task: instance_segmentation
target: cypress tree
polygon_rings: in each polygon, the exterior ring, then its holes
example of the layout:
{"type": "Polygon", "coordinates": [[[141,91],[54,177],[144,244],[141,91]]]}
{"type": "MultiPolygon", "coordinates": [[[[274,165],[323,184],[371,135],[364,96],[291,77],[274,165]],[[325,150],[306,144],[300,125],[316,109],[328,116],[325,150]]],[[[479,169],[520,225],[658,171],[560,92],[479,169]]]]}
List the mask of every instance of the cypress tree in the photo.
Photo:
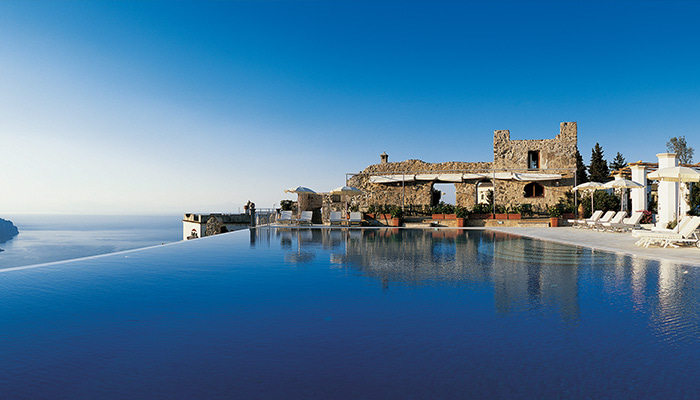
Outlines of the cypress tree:
{"type": "Polygon", "coordinates": [[[627,163],[625,159],[620,152],[617,152],[617,153],[610,166],[610,170],[612,171],[616,171],[621,169],[627,166],[627,163]]]}
{"type": "Polygon", "coordinates": [[[576,155],[576,184],[580,184],[588,182],[588,177],[586,165],[584,164],[583,159],[580,153],[577,148],[575,155],[576,155]]]}
{"type": "Polygon", "coordinates": [[[588,169],[591,182],[592,181],[604,183],[610,180],[609,175],[609,170],[607,162],[603,157],[604,153],[602,148],[597,142],[592,150],[591,160],[588,169]]]}

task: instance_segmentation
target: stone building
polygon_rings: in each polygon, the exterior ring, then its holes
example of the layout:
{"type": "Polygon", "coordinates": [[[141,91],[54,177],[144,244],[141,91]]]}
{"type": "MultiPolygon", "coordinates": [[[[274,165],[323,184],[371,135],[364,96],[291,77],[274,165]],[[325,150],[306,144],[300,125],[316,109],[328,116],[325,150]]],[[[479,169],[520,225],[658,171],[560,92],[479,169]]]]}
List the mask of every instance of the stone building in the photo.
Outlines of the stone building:
{"type": "Polygon", "coordinates": [[[433,190],[436,183],[451,183],[455,185],[456,205],[471,208],[477,203],[486,203],[489,191],[493,191],[495,204],[507,206],[530,204],[536,209],[543,209],[558,202],[575,184],[577,140],[577,122],[561,122],[559,134],[553,139],[533,140],[511,140],[509,130],[496,130],[494,134],[492,162],[461,162],[427,163],[420,160],[408,160],[397,162],[389,162],[387,153],[381,154],[380,163],[369,166],[349,179],[348,185],[364,190],[364,195],[355,197],[350,200],[362,210],[371,205],[378,206],[397,205],[426,210],[439,203],[439,191],[433,190]]]}

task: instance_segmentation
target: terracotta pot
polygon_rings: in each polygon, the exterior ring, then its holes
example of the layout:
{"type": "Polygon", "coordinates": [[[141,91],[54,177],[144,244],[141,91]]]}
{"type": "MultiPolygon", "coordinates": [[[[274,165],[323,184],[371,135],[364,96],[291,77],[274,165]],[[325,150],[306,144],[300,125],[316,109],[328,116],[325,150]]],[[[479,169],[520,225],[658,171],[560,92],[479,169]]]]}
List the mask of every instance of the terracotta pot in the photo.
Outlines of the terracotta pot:
{"type": "Polygon", "coordinates": [[[457,223],[457,227],[464,227],[465,218],[456,218],[457,223]]]}
{"type": "Polygon", "coordinates": [[[557,217],[550,217],[550,226],[553,227],[558,227],[559,225],[559,218],[557,217]]]}
{"type": "Polygon", "coordinates": [[[370,219],[374,219],[375,218],[375,214],[373,213],[365,213],[365,217],[370,219]]]}
{"type": "Polygon", "coordinates": [[[392,218],[391,221],[391,226],[395,227],[399,227],[401,222],[401,218],[392,218]]]}
{"type": "Polygon", "coordinates": [[[508,219],[512,219],[517,220],[521,219],[521,217],[522,217],[520,213],[509,213],[508,215],[508,219]]]}
{"type": "Polygon", "coordinates": [[[495,219],[507,219],[508,217],[508,215],[506,214],[495,214],[495,219]]]}
{"type": "Polygon", "coordinates": [[[439,220],[444,219],[445,215],[446,214],[432,214],[432,219],[437,220],[439,220]]]}
{"type": "Polygon", "coordinates": [[[444,219],[457,219],[456,214],[444,214],[444,219]]]}

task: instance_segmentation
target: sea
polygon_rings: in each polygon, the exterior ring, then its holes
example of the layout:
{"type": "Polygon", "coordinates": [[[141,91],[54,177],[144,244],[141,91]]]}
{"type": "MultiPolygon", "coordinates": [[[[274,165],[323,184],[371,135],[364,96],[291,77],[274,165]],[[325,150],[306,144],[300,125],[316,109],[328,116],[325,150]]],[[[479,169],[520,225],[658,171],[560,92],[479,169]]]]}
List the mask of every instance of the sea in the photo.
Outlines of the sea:
{"type": "Polygon", "coordinates": [[[0,215],[0,217],[12,221],[19,230],[19,234],[8,240],[0,238],[0,269],[47,263],[100,255],[153,246],[157,246],[182,240],[182,215],[133,216],[95,215],[55,215],[20,214],[16,215],[0,215]]]}

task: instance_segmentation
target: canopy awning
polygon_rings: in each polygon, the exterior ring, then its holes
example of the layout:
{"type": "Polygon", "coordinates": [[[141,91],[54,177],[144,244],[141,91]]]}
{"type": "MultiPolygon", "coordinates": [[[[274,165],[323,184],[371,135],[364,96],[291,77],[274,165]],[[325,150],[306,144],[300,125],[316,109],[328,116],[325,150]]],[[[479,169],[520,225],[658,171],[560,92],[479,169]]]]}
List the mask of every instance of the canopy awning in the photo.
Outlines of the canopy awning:
{"type": "Polygon", "coordinates": [[[403,174],[386,175],[370,176],[369,181],[372,183],[391,183],[415,181],[430,181],[437,182],[458,183],[467,180],[495,179],[502,180],[529,181],[536,181],[557,180],[562,178],[561,174],[522,173],[505,172],[498,172],[494,173],[433,173],[409,174],[401,175],[403,174]]]}
{"type": "Polygon", "coordinates": [[[513,180],[522,181],[538,181],[553,180],[557,180],[562,178],[562,174],[548,174],[526,173],[513,173],[513,180]]]}
{"type": "Polygon", "coordinates": [[[415,175],[400,174],[398,175],[388,175],[370,176],[369,181],[372,183],[397,183],[404,182],[415,181],[415,175]]]}

